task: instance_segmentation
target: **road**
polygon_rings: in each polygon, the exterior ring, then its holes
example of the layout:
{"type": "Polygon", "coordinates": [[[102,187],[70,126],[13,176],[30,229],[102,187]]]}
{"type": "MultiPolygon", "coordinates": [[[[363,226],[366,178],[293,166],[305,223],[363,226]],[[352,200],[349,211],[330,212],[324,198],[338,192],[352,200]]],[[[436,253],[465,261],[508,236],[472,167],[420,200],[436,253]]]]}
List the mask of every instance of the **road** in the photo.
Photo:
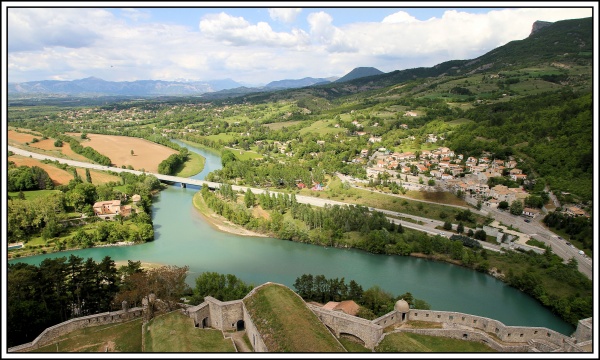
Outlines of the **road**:
{"type": "MultiPolygon", "coordinates": [[[[549,245],[555,254],[561,257],[565,262],[574,257],[578,262],[579,270],[592,280],[592,258],[578,254],[579,250],[566,244],[564,240],[559,239],[555,234],[545,228],[539,223],[539,219],[526,223],[522,217],[513,215],[493,208],[485,207],[482,212],[489,215],[507,226],[511,225],[515,229],[549,245]]],[[[447,236],[444,230],[435,229],[444,225],[442,221],[381,209],[369,208],[387,214],[390,220],[405,227],[435,235],[436,234],[447,236]],[[403,218],[409,218],[417,222],[397,220],[398,217],[403,218]]],[[[42,160],[57,161],[72,166],[99,170],[119,172],[128,172],[140,175],[144,173],[139,171],[101,165],[78,161],[53,157],[20,149],[9,145],[8,150],[20,155],[42,160]]],[[[351,205],[347,203],[316,197],[296,195],[297,202],[323,207],[327,204],[334,205],[351,205]]],[[[175,182],[184,181],[202,186],[204,184],[214,188],[221,185],[217,183],[211,183],[200,180],[193,181],[189,179],[149,173],[160,179],[175,182]]],[[[261,194],[268,190],[238,186],[231,186],[236,191],[245,191],[249,189],[256,194],[261,194]]],[[[500,251],[500,247],[486,242],[480,242],[484,248],[495,251],[500,251]]]]}
{"type": "Polygon", "coordinates": [[[567,241],[559,238],[556,234],[546,228],[541,222],[542,217],[539,216],[528,223],[523,216],[517,216],[513,215],[508,212],[485,206],[481,209],[486,211],[489,216],[506,225],[518,231],[528,235],[532,238],[542,242],[551,247],[552,251],[566,262],[572,258],[577,259],[579,271],[586,275],[588,278],[593,279],[593,262],[591,258],[586,255],[579,254],[579,250],[571,245],[567,245],[567,241]]]}

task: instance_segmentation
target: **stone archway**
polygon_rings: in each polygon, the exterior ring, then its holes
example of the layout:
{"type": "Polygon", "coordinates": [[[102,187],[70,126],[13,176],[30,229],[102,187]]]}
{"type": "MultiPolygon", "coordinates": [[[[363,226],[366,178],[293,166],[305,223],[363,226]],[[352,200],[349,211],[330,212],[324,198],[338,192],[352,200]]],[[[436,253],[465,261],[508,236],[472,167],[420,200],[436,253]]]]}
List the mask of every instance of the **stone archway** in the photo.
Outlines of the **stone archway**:
{"type": "Polygon", "coordinates": [[[202,319],[202,328],[204,328],[208,327],[208,317],[206,317],[202,319]]]}
{"type": "Polygon", "coordinates": [[[237,321],[236,325],[236,329],[237,331],[241,331],[245,330],[245,324],[243,320],[238,320],[240,321],[237,321]]]}
{"type": "Polygon", "coordinates": [[[341,332],[339,337],[342,338],[349,340],[355,343],[359,344],[363,346],[366,346],[366,344],[364,340],[353,334],[341,332]]]}

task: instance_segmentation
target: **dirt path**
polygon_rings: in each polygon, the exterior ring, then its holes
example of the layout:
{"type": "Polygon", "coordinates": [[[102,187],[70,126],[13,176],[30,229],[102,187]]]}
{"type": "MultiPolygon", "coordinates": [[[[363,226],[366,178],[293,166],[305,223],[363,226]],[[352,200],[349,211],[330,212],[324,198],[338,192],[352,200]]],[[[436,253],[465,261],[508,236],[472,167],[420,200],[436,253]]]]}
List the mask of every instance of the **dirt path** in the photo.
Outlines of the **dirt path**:
{"type": "Polygon", "coordinates": [[[231,333],[231,337],[234,342],[238,352],[253,352],[253,349],[249,348],[243,338],[246,332],[244,331],[237,331],[239,332],[231,333]]]}

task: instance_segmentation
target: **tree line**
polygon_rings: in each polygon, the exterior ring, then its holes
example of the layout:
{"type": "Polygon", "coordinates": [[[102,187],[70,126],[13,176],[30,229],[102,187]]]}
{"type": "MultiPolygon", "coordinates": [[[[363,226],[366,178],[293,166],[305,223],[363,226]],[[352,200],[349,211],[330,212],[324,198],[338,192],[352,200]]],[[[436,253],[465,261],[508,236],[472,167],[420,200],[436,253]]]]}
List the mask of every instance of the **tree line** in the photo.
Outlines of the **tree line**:
{"type": "Polygon", "coordinates": [[[293,286],[298,294],[306,301],[315,301],[324,304],[330,301],[339,302],[346,300],[352,300],[361,306],[356,316],[371,320],[386,314],[393,310],[396,302],[401,299],[406,300],[410,307],[417,309],[430,309],[430,305],[426,301],[414,298],[410,292],[395,296],[376,285],[364,291],[362,286],[352,279],[347,284],[344,278],[327,278],[323,275],[304,274],[296,279],[293,286]]]}
{"type": "Polygon", "coordinates": [[[117,268],[114,261],[107,255],[99,262],[95,262],[92,258],[84,259],[74,255],[66,257],[44,259],[39,266],[22,263],[9,263],[7,271],[7,326],[10,330],[7,334],[7,345],[11,347],[31,341],[37,337],[44,329],[73,318],[122,309],[122,302],[127,301],[130,307],[141,306],[142,298],[152,293],[170,307],[175,307],[182,295],[190,291],[185,282],[188,267],[166,266],[144,270],[140,263],[129,260],[128,264],[117,268]]]}

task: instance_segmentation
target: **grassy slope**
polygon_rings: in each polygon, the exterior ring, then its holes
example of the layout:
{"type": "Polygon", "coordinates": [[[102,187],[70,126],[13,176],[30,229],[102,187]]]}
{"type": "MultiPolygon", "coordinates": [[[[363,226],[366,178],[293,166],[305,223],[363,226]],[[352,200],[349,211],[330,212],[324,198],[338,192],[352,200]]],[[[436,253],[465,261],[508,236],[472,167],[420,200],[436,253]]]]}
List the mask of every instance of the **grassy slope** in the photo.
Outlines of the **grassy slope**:
{"type": "Polygon", "coordinates": [[[410,333],[394,333],[386,336],[376,348],[376,352],[466,352],[496,352],[488,346],[484,344],[477,342],[433,336],[422,335],[410,333]]]}
{"type": "Polygon", "coordinates": [[[261,288],[255,294],[244,301],[246,306],[268,349],[272,352],[344,352],[344,348],[337,342],[335,338],[319,320],[314,313],[307,308],[303,301],[290,290],[280,285],[273,284],[261,288]]]}
{"type": "Polygon", "coordinates": [[[185,316],[179,310],[154,318],[145,328],[145,337],[144,352],[235,352],[234,346],[230,340],[224,339],[222,332],[218,330],[195,328],[192,319],[185,316]]]}
{"type": "Polygon", "coordinates": [[[141,352],[142,348],[142,340],[140,328],[142,324],[142,318],[123,323],[90,327],[73,331],[60,337],[54,342],[38,349],[32,352],[58,352],[75,352],[104,352],[108,346],[110,352],[141,352]]]}

